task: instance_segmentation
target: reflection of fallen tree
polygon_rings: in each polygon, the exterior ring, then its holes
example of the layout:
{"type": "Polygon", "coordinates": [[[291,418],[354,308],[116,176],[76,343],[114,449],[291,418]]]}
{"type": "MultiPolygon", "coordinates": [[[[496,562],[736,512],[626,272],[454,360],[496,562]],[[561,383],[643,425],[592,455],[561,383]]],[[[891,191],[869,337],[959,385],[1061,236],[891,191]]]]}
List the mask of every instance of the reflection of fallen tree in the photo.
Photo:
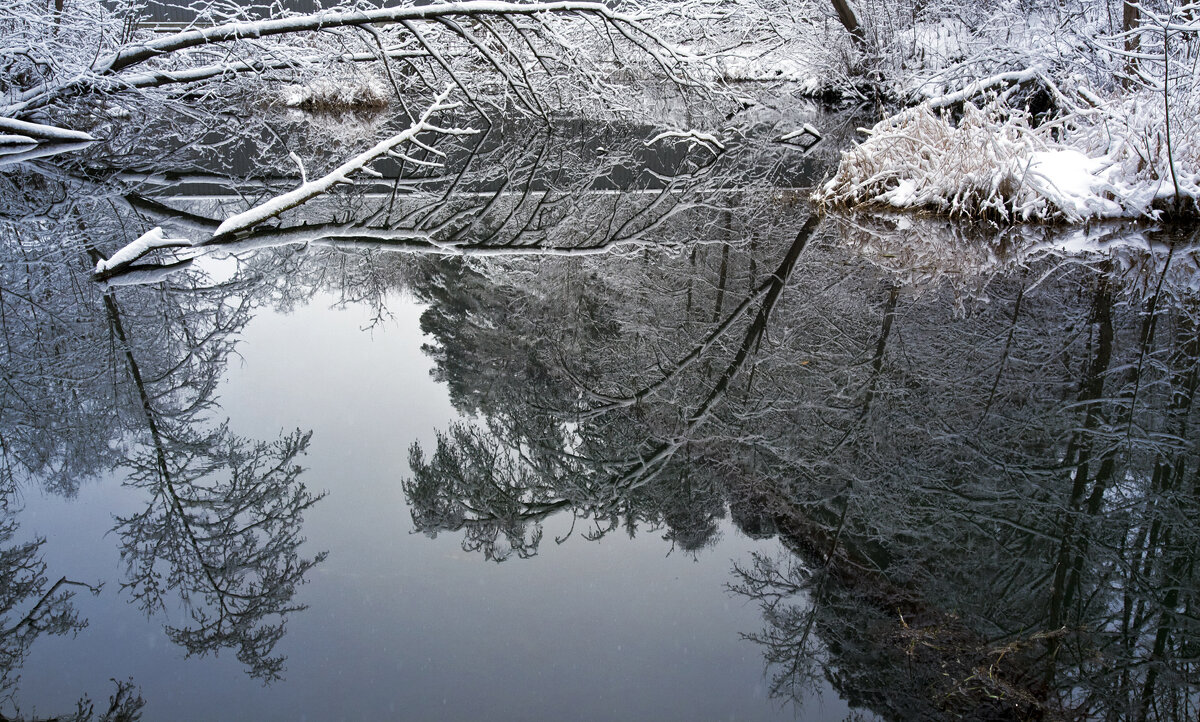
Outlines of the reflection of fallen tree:
{"type": "Polygon", "coordinates": [[[441,101],[417,124],[317,180],[304,183],[298,190],[274,196],[227,220],[172,208],[163,201],[131,195],[126,199],[132,210],[160,225],[97,263],[95,278],[112,285],[158,282],[189,268],[195,258],[207,253],[238,254],[287,246],[467,256],[541,255],[548,256],[588,256],[636,245],[669,245],[670,230],[689,222],[705,228],[724,203],[710,195],[718,180],[713,154],[676,154],[665,173],[640,169],[639,159],[614,149],[601,158],[588,158],[551,132],[540,132],[514,154],[512,149],[486,146],[486,136],[453,159],[462,166],[450,174],[441,169],[452,149],[438,150],[437,142],[467,131],[437,127],[428,117],[453,105],[441,101]],[[393,181],[378,180],[372,166],[405,142],[410,145],[399,156],[401,176],[393,181]],[[357,195],[361,186],[392,186],[389,193],[357,195]],[[357,203],[352,214],[339,208],[341,201],[357,203]],[[345,185],[344,197],[332,192],[345,185]],[[438,176],[424,175],[437,168],[438,176]]]}
{"type": "Polygon", "coordinates": [[[638,404],[654,393],[661,391],[666,383],[676,377],[712,348],[715,341],[726,333],[755,301],[760,301],[757,310],[734,354],[703,399],[683,414],[683,426],[670,435],[672,439],[659,444],[635,459],[608,462],[608,466],[625,466],[613,488],[614,494],[625,488],[635,488],[650,481],[660,468],[699,432],[725,398],[734,379],[742,372],[766,333],[774,309],[802,252],[818,226],[819,218],[814,214],[804,223],[777,269],[720,324],[689,353],[670,366],[661,380],[642,387],[630,395],[621,397],[606,395],[598,397],[600,405],[583,410],[584,417],[638,404]]]}
{"type": "MultiPolygon", "coordinates": [[[[568,434],[558,426],[563,416],[575,418],[575,411],[551,414],[539,423],[536,438],[501,426],[486,433],[479,428],[455,426],[448,435],[439,435],[434,455],[428,461],[418,445],[409,454],[414,477],[405,483],[416,529],[430,533],[464,530],[464,549],[483,552],[490,559],[501,560],[514,553],[521,557],[534,555],[541,540],[540,522],[552,513],[569,509],[575,517],[596,521],[595,538],[610,531],[623,512],[633,524],[632,498],[644,489],[655,488],[674,458],[699,434],[728,396],[733,382],[743,373],[767,331],[772,314],[803,251],[818,226],[816,215],[809,217],[775,269],[703,339],[659,379],[625,396],[593,391],[580,383],[589,406],[577,410],[577,422],[589,422],[601,428],[606,422],[602,417],[641,404],[689,369],[700,356],[705,356],[735,327],[742,333],[726,366],[718,372],[700,402],[682,413],[679,428],[660,434],[669,440],[639,444],[638,454],[615,458],[595,452],[569,451],[568,434]]],[[[694,547],[705,545],[715,529],[700,519],[683,520],[672,533],[677,540],[695,539],[694,547]],[[707,533],[684,533],[685,526],[693,532],[702,527],[707,533]]]]}
{"type": "Polygon", "coordinates": [[[783,698],[802,692],[806,674],[828,673],[851,699],[898,719],[1068,717],[1077,712],[1186,704],[1188,688],[1166,683],[1195,674],[1188,648],[1195,626],[1187,606],[1195,598],[1193,498],[1186,482],[1197,468],[1190,408],[1197,376],[1195,306],[1184,261],[1189,245],[1107,243],[1093,256],[1085,246],[1036,237],[1023,261],[959,254],[930,242],[927,256],[892,257],[884,238],[869,257],[846,253],[845,243],[814,243],[788,272],[788,291],[771,307],[769,332],[753,337],[755,314],[773,280],[756,275],[758,263],[713,246],[707,270],[682,258],[628,259],[605,275],[548,260],[514,280],[508,264],[480,264],[422,282],[432,303],[425,329],[442,344],[432,351],[461,408],[486,418],[488,428],[448,443],[442,471],[474,479],[438,501],[437,513],[413,518],[428,532],[443,518],[495,529],[502,550],[507,520],[530,520],[518,543],[527,555],[541,513],[577,509],[603,533],[623,527],[632,531],[673,499],[696,491],[692,517],[718,518],[708,505],[714,495],[753,536],[781,535],[796,561],[759,560],[743,566],[745,591],[768,605],[762,641],[783,698]],[[510,457],[499,465],[503,500],[471,467],[472,446],[510,457]],[[688,426],[732,367],[736,375],[703,425],[688,426]],[[981,302],[951,283],[982,268],[981,302]],[[906,294],[895,276],[919,285],[922,293],[906,294]],[[745,339],[754,339],[750,357],[737,364],[745,339]],[[962,273],[941,273],[948,263],[965,260],[962,273]]]}
{"type": "MultiPolygon", "coordinates": [[[[304,177],[304,169],[301,164],[302,184],[294,190],[278,195],[224,220],[214,229],[211,238],[193,241],[166,237],[160,228],[154,228],[96,263],[97,279],[105,280],[126,271],[143,276],[154,275],[149,267],[135,265],[137,261],[149,253],[162,249],[199,248],[216,245],[239,246],[244,250],[263,247],[271,241],[246,241],[245,232],[331,191],[335,186],[352,183],[351,174],[380,176],[370,165],[390,156],[417,165],[438,166],[439,162],[412,158],[403,148],[411,145],[438,156],[445,156],[419,136],[453,136],[474,134],[472,129],[442,128],[432,121],[433,116],[458,108],[459,104],[446,102],[452,88],[447,87],[411,126],[349,159],[328,173],[311,181],[304,177]]],[[[176,260],[160,269],[170,272],[186,269],[189,258],[176,260]]],[[[294,242],[307,242],[321,237],[311,236],[294,242]]],[[[276,240],[274,245],[283,245],[289,241],[276,240]]]]}

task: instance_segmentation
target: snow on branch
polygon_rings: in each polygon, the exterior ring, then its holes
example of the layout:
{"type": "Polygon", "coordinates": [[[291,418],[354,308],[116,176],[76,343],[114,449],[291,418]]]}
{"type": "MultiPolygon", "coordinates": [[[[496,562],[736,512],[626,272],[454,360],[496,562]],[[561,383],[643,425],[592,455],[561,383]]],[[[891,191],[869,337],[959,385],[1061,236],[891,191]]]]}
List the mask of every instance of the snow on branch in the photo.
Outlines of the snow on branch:
{"type": "Polygon", "coordinates": [[[41,141],[72,142],[95,140],[92,136],[84,132],[60,128],[52,126],[4,117],[0,117],[0,131],[13,135],[24,136],[41,141]]]}
{"type": "Polygon", "coordinates": [[[12,134],[0,134],[0,153],[16,152],[8,149],[24,149],[31,145],[36,145],[37,141],[29,136],[12,134]]]}
{"type": "Polygon", "coordinates": [[[120,249],[107,259],[98,261],[95,268],[97,274],[103,273],[111,269],[129,264],[153,250],[160,248],[192,246],[191,240],[185,239],[175,239],[166,237],[161,227],[155,227],[120,249]]]}
{"type": "MultiPolygon", "coordinates": [[[[390,155],[415,162],[401,151],[399,147],[410,143],[438,155],[445,155],[417,137],[424,133],[454,136],[472,135],[479,132],[471,128],[443,127],[436,124],[433,119],[437,114],[460,107],[460,103],[448,101],[453,85],[448,85],[415,122],[402,132],[392,136],[350,159],[322,177],[304,181],[294,190],[274,197],[248,210],[230,217],[216,227],[209,239],[196,242],[186,239],[166,238],[161,228],[155,228],[118,250],[110,257],[97,263],[94,274],[105,279],[131,270],[131,264],[154,250],[164,248],[197,247],[232,241],[233,236],[328,192],[337,185],[352,182],[350,176],[356,173],[379,175],[368,166],[379,158],[390,155]]],[[[172,272],[186,266],[172,266],[172,272]]],[[[429,166],[429,160],[420,162],[429,166]]]]}
{"type": "Polygon", "coordinates": [[[990,90],[1009,85],[1022,85],[1044,77],[1043,71],[1039,67],[1035,66],[1021,70],[1002,73],[980,79],[970,83],[960,90],[935,97],[925,101],[922,105],[931,109],[939,109],[948,107],[971,100],[990,90]]]}
{"type": "Polygon", "coordinates": [[[249,228],[271,218],[327,192],[336,185],[349,182],[349,175],[356,172],[367,170],[366,165],[385,155],[396,155],[398,146],[410,142],[418,142],[417,137],[420,133],[431,132],[447,135],[470,135],[479,132],[473,129],[444,128],[431,123],[432,115],[459,107],[459,103],[446,102],[452,88],[448,85],[412,126],[356,156],[324,176],[304,183],[294,190],[271,199],[255,207],[226,219],[215,231],[215,236],[225,235],[249,228]]]}
{"type": "MultiPolygon", "coordinates": [[[[390,26],[402,40],[394,49],[380,49],[379,58],[431,58],[465,90],[459,76],[464,70],[452,66],[447,35],[453,37],[486,66],[499,73],[521,102],[536,111],[541,103],[527,76],[557,54],[572,55],[573,42],[547,29],[550,17],[579,18],[602,25],[601,38],[621,37],[672,81],[683,86],[697,85],[683,66],[695,57],[652,29],[646,16],[619,11],[595,0],[561,0],[557,2],[508,2],[497,0],[467,0],[416,6],[406,4],[390,7],[350,10],[342,8],[292,16],[218,23],[102,49],[84,68],[11,93],[8,104],[0,107],[0,116],[19,117],[73,92],[117,91],[193,82],[221,77],[316,64],[310,48],[302,44],[263,45],[262,40],[334,32],[342,28],[364,30],[378,39],[381,29],[390,26]],[[215,64],[206,51],[216,46],[238,49],[215,64]],[[498,31],[501,24],[510,27],[515,37],[507,38],[498,31]],[[233,54],[244,52],[256,57],[236,60],[233,54]],[[517,26],[516,18],[528,18],[528,25],[517,26]],[[534,46],[545,41],[553,53],[534,46]]],[[[353,60],[367,60],[358,53],[353,60]]]]}
{"type": "Polygon", "coordinates": [[[695,130],[669,130],[658,134],[643,143],[645,147],[649,147],[661,140],[672,138],[677,138],[689,141],[689,147],[699,144],[710,150],[725,150],[725,146],[714,134],[695,130]]]}

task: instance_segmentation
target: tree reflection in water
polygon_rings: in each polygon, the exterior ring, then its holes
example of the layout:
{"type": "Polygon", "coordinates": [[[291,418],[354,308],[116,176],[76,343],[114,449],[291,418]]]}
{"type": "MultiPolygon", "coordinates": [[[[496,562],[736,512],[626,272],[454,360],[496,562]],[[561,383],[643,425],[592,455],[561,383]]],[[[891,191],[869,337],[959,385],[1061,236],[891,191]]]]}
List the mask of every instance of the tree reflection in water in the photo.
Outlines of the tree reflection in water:
{"type": "Polygon", "coordinates": [[[285,186],[284,149],[268,145],[252,174],[234,181],[188,172],[68,166],[5,186],[41,212],[6,221],[3,302],[5,384],[2,421],[6,481],[33,478],[64,493],[115,465],[143,492],[147,509],[117,521],[128,570],[124,589],[150,612],[182,602],[192,623],[167,632],[192,654],[232,647],[250,671],[269,679],[282,671],[275,648],[303,577],[322,558],[299,553],[301,515],[321,497],[307,492],[296,463],[309,438],[300,430],[270,442],[236,438],[218,419],[213,392],[238,332],[259,305],[287,308],[325,289],[386,316],[388,293],[404,288],[429,305],[421,320],[437,370],[459,410],[475,419],[441,432],[432,450],[414,445],[405,489],[418,530],[462,535],[464,548],[496,561],[537,555],[548,515],[572,515],[571,537],[656,531],[675,549],[696,555],[713,543],[725,516],[751,538],[779,537],[782,550],[738,562],[729,589],[762,605],[764,627],[745,636],[762,647],[774,696],[800,700],[812,681],[825,676],[851,702],[890,717],[1193,719],[1197,704],[1196,523],[1200,486],[1192,403],[1200,373],[1196,239],[1144,227],[1093,227],[1064,235],[1050,228],[985,235],[914,218],[817,218],[782,177],[790,158],[752,139],[724,154],[686,147],[647,151],[640,128],[609,126],[602,139],[504,130],[452,150],[447,169],[393,168],[393,177],[340,190],[266,224],[214,239],[219,221],[285,186]],[[159,251],[92,284],[91,265],[154,224],[206,247],[159,251]],[[230,278],[215,281],[191,263],[205,252],[240,252],[230,278]]]}
{"type": "Polygon", "coordinates": [[[461,407],[484,421],[440,436],[432,458],[414,446],[408,493],[418,529],[464,531],[464,547],[496,560],[535,554],[546,515],[570,511],[593,539],[617,529],[659,529],[684,550],[702,548],[726,512],[752,537],[777,533],[789,552],[782,557],[758,556],[736,567],[731,591],[762,603],[765,627],[746,638],[763,645],[777,696],[802,698],[809,680],[826,675],[852,701],[892,718],[1092,716],[1185,720],[1196,712],[1194,548],[1200,473],[1191,422],[1199,359],[1196,238],[1128,228],[1096,228],[1088,234],[972,239],[930,222],[870,227],[864,219],[837,219],[801,254],[747,228],[742,241],[688,255],[661,254],[567,265],[552,259],[533,264],[433,264],[413,288],[433,302],[424,326],[439,342],[430,349],[461,407]],[[767,291],[776,280],[787,291],[780,302],[767,291]]]}
{"type": "MultiPolygon", "coordinates": [[[[270,289],[250,278],[217,284],[196,273],[153,287],[104,288],[91,279],[99,249],[120,243],[140,223],[111,187],[97,185],[87,158],[60,166],[20,166],[0,177],[5,198],[0,267],[0,325],[3,329],[3,388],[0,392],[1,481],[7,501],[16,488],[33,484],[70,498],[85,483],[115,470],[144,493],[145,510],[117,520],[115,531],[128,572],[118,585],[148,613],[181,611],[191,623],[167,625],[167,635],[192,655],[232,648],[251,674],[267,680],[278,678],[284,659],[273,653],[290,613],[304,608],[294,601],[297,586],[323,555],[306,556],[300,553],[302,513],[320,498],[306,490],[296,463],[310,436],[298,430],[270,443],[236,437],[220,422],[215,391],[238,335],[255,309],[269,299],[270,289]]],[[[2,659],[5,680],[14,679],[29,646],[42,633],[65,634],[86,625],[70,606],[71,580],[48,585],[37,542],[7,549],[8,611],[33,604],[11,628],[12,652],[2,659]]],[[[120,682],[104,719],[130,719],[143,704],[132,683],[120,682]]],[[[77,717],[90,719],[100,712],[82,702],[77,717]]]]}

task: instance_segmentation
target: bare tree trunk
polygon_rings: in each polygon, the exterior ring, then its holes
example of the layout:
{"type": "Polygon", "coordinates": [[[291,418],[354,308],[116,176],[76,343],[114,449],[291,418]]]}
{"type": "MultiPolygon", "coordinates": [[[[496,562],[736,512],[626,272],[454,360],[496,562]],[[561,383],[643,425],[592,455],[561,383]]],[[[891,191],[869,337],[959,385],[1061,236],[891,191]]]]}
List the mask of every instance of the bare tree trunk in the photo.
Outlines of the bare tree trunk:
{"type": "MultiPolygon", "coordinates": [[[[1136,72],[1137,60],[1134,55],[1139,49],[1139,37],[1132,32],[1138,28],[1140,17],[1140,12],[1138,4],[1129,0],[1123,0],[1122,32],[1126,34],[1123,47],[1128,54],[1126,61],[1126,73],[1131,76],[1136,72]]],[[[1132,82],[1132,77],[1126,77],[1122,83],[1127,86],[1132,82]]]]}
{"type": "MultiPolygon", "coordinates": [[[[855,40],[856,44],[864,45],[866,41],[865,35],[856,10],[850,0],[832,0],[832,3],[842,24],[855,40]]],[[[1128,1],[1126,6],[1128,14],[1128,1]]]]}
{"type": "Polygon", "coordinates": [[[710,323],[715,323],[719,321],[721,316],[726,288],[729,262],[730,247],[728,243],[723,244],[716,299],[712,318],[710,323]]]}

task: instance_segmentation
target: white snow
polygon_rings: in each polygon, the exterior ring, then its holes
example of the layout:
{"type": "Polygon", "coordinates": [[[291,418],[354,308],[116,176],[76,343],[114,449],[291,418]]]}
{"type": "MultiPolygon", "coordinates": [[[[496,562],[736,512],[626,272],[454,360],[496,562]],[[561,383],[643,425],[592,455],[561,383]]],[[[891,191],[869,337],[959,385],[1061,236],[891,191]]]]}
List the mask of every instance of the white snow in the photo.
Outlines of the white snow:
{"type": "Polygon", "coordinates": [[[1116,217],[1158,219],[1167,213],[1200,216],[1200,77],[1194,70],[1194,40],[1200,26],[1193,17],[1194,3],[1139,4],[1139,25],[1129,33],[1121,31],[1122,18],[1103,3],[962,4],[952,13],[934,11],[900,21],[879,35],[871,68],[884,93],[901,102],[919,103],[877,124],[862,146],[844,155],[836,180],[817,194],[824,204],[847,206],[870,204],[1005,222],[1040,221],[1078,221],[1116,217]],[[984,109],[956,122],[940,116],[938,110],[976,103],[984,109]],[[1141,47],[1137,53],[1126,52],[1130,42],[1141,47]],[[1033,118],[1027,104],[1044,113],[1033,118]]]}
{"type": "Polygon", "coordinates": [[[95,269],[95,273],[101,273],[107,270],[126,264],[131,263],[156,248],[171,247],[191,246],[192,242],[187,239],[166,238],[161,227],[157,226],[120,249],[107,259],[98,262],[95,269]]]}
{"type": "Polygon", "coordinates": [[[38,141],[28,136],[15,134],[0,134],[0,153],[11,152],[24,149],[30,145],[36,145],[38,141]]]}
{"type": "Polygon", "coordinates": [[[138,285],[146,285],[158,283],[167,280],[171,275],[189,269],[193,263],[189,260],[184,262],[164,267],[139,270],[124,273],[106,280],[101,283],[102,288],[138,285]]]}
{"type": "Polygon", "coordinates": [[[52,141],[93,141],[93,137],[84,132],[66,129],[4,117],[0,117],[0,131],[19,135],[23,135],[33,138],[52,141]]]}
{"type": "Polygon", "coordinates": [[[44,143],[6,149],[5,152],[0,152],[0,167],[12,165],[80,150],[88,146],[91,141],[85,142],[66,142],[44,143]]]}
{"type": "Polygon", "coordinates": [[[1070,148],[1059,149],[1030,153],[1025,179],[1037,193],[1059,208],[1066,218],[1074,221],[1096,217],[1105,218],[1123,216],[1123,208],[1116,202],[1101,194],[1113,187],[1100,175],[1112,164],[1101,158],[1090,158],[1078,150],[1070,148]]]}
{"type": "Polygon", "coordinates": [[[725,146],[714,134],[696,130],[670,130],[661,132],[650,139],[644,142],[644,146],[648,147],[663,139],[676,138],[689,141],[693,145],[698,143],[709,147],[724,150],[725,146]]]}
{"type": "Polygon", "coordinates": [[[352,158],[324,176],[304,183],[294,190],[275,197],[246,211],[227,218],[214,232],[214,237],[249,228],[271,218],[327,192],[336,185],[349,182],[349,174],[365,170],[368,164],[403,144],[412,141],[422,132],[434,132],[452,135],[464,135],[477,133],[474,129],[446,129],[433,125],[429,119],[436,113],[458,107],[458,103],[447,103],[446,100],[453,86],[449,84],[412,126],[352,158]]]}

